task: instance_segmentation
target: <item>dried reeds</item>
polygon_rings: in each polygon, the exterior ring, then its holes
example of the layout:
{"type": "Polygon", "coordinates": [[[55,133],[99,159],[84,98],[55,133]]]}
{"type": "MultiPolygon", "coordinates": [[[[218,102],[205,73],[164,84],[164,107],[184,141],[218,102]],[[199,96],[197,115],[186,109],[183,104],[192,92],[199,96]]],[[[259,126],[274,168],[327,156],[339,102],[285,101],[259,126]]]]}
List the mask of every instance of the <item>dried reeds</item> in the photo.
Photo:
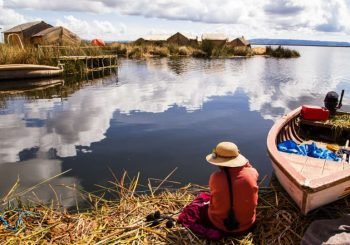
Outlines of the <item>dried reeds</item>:
{"type": "Polygon", "coordinates": [[[342,128],[349,128],[350,126],[350,115],[348,114],[337,114],[335,115],[329,119],[329,122],[333,125],[331,126],[342,128]]]}
{"type": "MultiPolygon", "coordinates": [[[[176,184],[168,179],[171,174],[162,180],[149,179],[147,193],[137,191],[139,175],[130,179],[126,173],[122,177],[111,182],[112,186],[102,188],[106,192],[110,192],[118,195],[118,200],[106,200],[102,196],[84,192],[80,193],[91,206],[88,210],[83,211],[78,208],[76,212],[72,213],[51,208],[46,206],[22,207],[22,210],[30,211],[33,215],[26,215],[22,217],[23,223],[17,231],[6,230],[0,224],[0,244],[7,244],[87,244],[212,244],[176,223],[172,229],[166,228],[165,220],[154,226],[150,226],[150,222],[145,222],[145,217],[152,212],[158,210],[163,214],[176,218],[184,206],[190,203],[200,191],[208,191],[207,187],[190,184],[171,191],[163,188],[166,183],[176,184]]],[[[323,218],[333,218],[350,211],[347,199],[343,199],[326,207],[317,210],[307,216],[302,216],[293,202],[277,182],[273,180],[269,186],[261,186],[259,192],[259,205],[257,209],[257,221],[255,229],[246,235],[239,237],[227,237],[214,244],[299,244],[306,229],[312,220],[323,218]]],[[[12,224],[16,223],[19,213],[14,209],[6,209],[2,215],[12,224]]],[[[7,201],[16,192],[13,188],[6,197],[7,201]]]]}

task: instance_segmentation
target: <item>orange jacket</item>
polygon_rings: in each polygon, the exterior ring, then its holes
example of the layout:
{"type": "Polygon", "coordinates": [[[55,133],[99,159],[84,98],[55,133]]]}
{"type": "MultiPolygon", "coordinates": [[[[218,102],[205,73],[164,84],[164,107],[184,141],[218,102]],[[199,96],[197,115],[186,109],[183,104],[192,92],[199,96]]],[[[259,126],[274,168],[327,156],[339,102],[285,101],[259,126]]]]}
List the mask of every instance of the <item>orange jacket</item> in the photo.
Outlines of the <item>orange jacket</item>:
{"type": "Polygon", "coordinates": [[[228,170],[231,176],[233,195],[233,208],[236,218],[239,223],[239,229],[231,231],[227,230],[223,222],[227,218],[228,210],[229,212],[230,200],[229,191],[227,178],[224,170],[215,172],[210,176],[209,185],[211,194],[211,198],[208,211],[208,215],[211,222],[219,229],[226,232],[242,232],[247,230],[254,224],[256,217],[256,209],[258,201],[258,184],[257,186],[258,172],[248,163],[241,167],[233,167],[228,170]]]}

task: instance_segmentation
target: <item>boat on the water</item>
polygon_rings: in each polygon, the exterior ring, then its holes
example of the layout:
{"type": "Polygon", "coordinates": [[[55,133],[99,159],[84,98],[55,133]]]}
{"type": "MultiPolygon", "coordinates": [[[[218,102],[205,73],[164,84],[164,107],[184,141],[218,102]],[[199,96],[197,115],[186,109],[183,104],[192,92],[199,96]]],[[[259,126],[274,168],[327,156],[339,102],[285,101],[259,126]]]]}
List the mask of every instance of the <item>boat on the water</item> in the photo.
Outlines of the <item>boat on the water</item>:
{"type": "MultiPolygon", "coordinates": [[[[349,142],[350,128],[345,128],[340,132],[332,125],[331,120],[324,120],[320,121],[314,120],[304,120],[302,113],[302,106],[285,115],[274,124],[268,133],[267,142],[267,148],[276,177],[284,188],[292,198],[300,209],[302,213],[306,215],[309,211],[327,204],[342,198],[350,194],[350,170],[349,155],[350,151],[348,146],[349,142]],[[299,146],[306,144],[314,144],[321,149],[332,149],[339,154],[340,159],[337,161],[312,157],[308,155],[301,155],[280,151],[279,144],[288,141],[294,142],[299,146]]],[[[332,116],[343,115],[349,115],[350,121],[350,113],[336,111],[332,116]]]]}
{"type": "Polygon", "coordinates": [[[64,70],[59,67],[49,66],[44,65],[24,64],[7,64],[5,65],[0,65],[0,80],[5,80],[24,79],[41,78],[56,77],[62,74],[64,70]]]}

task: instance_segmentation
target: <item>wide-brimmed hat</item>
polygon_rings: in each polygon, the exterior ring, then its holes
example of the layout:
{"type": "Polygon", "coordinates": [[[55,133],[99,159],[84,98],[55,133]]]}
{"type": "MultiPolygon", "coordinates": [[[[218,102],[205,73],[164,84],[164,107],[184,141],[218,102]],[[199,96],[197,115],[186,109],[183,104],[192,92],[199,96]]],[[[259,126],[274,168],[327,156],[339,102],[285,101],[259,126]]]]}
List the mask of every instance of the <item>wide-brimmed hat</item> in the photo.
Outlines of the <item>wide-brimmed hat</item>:
{"type": "Polygon", "coordinates": [[[248,161],[244,156],[240,154],[238,147],[234,143],[230,142],[220,142],[216,147],[211,154],[210,154],[206,156],[206,160],[210,163],[217,166],[230,167],[240,167],[245,165],[248,161]]]}

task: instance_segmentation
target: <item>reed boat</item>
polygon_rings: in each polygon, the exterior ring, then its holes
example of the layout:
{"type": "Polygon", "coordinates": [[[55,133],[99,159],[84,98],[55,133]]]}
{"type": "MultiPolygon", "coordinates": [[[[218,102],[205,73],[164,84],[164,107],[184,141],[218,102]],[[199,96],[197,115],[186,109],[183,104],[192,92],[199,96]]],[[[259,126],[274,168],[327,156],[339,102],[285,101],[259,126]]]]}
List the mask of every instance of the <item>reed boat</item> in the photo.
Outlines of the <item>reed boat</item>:
{"type": "Polygon", "coordinates": [[[42,78],[55,77],[60,75],[64,72],[63,71],[62,69],[58,67],[42,65],[26,64],[7,64],[5,65],[0,65],[0,80],[6,80],[23,79],[42,78]]]}
{"type": "Polygon", "coordinates": [[[303,214],[305,215],[310,211],[317,208],[342,198],[350,194],[350,164],[347,159],[347,155],[343,154],[341,160],[337,161],[315,158],[307,156],[283,152],[278,150],[278,144],[287,140],[292,140],[298,144],[314,142],[317,146],[325,148],[331,144],[339,148],[347,149],[349,141],[345,138],[349,136],[349,129],[345,130],[341,138],[334,139],[334,128],[328,121],[322,122],[303,120],[301,116],[302,106],[285,115],[274,124],[268,133],[267,142],[267,150],[270,157],[275,174],[281,184],[298,206],[303,214]],[[330,137],[322,137],[327,134],[330,137]]]}

